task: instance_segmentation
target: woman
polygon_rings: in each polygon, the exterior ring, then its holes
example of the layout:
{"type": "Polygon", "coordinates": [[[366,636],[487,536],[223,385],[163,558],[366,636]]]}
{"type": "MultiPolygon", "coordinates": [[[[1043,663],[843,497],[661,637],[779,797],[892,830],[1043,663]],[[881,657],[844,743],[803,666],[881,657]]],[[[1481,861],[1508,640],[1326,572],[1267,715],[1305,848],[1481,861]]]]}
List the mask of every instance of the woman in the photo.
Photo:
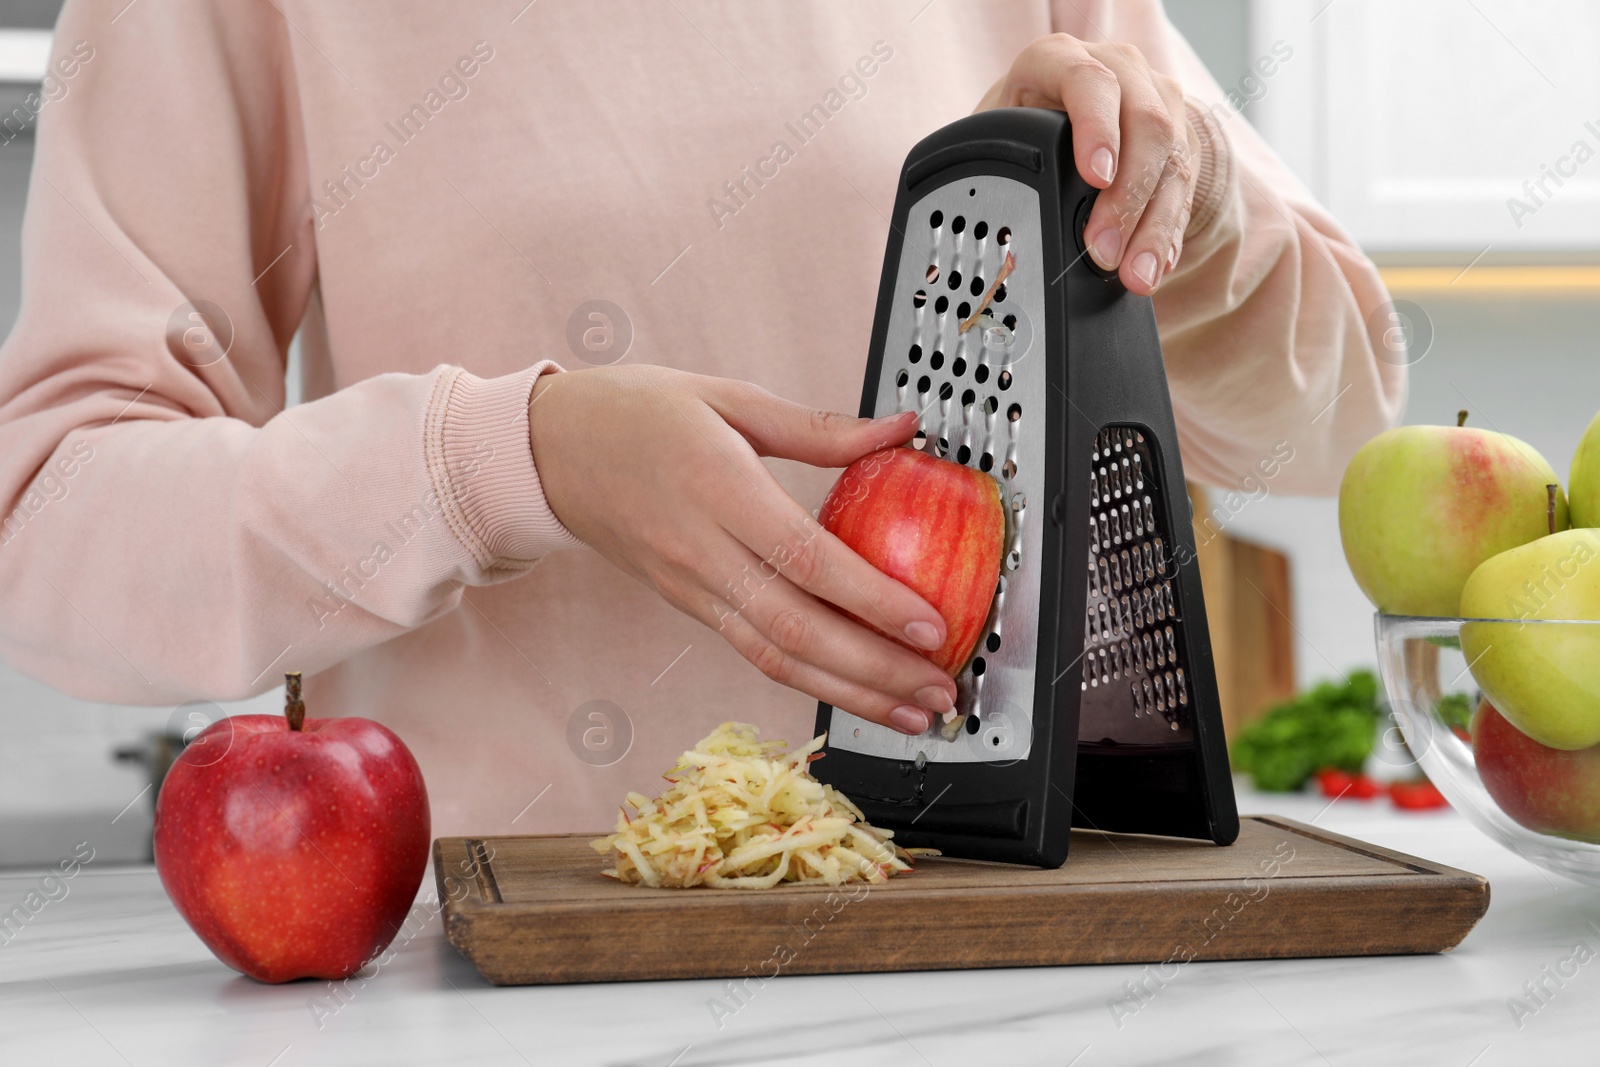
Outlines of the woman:
{"type": "Polygon", "coordinates": [[[838,465],[913,432],[904,418],[867,422],[833,412],[854,408],[898,166],[913,142],[978,105],[1063,107],[1073,119],[1077,169],[1102,194],[1086,229],[1095,258],[1137,293],[1154,295],[1188,474],[1229,487],[1286,440],[1294,449],[1274,488],[1325,492],[1357,445],[1398,416],[1403,373],[1376,358],[1364,322],[1386,296],[1373,267],[1244,123],[1152,0],[985,5],[947,1],[850,5],[639,4],[345,5],[69,0],[55,38],[62,92],[43,109],[26,228],[24,309],[0,357],[0,500],[7,501],[0,650],[15,667],[83,698],[142,704],[237,698],[271,688],[286,668],[307,671],[310,713],[369,715],[394,727],[423,764],[439,833],[591,829],[720,719],[747,719],[793,741],[809,735],[816,697],[914,733],[950,704],[951,681],[917,655],[835,612],[882,613],[913,645],[936,647],[944,624],[929,606],[825,536],[808,536],[781,578],[729,612],[735,578],[802,530],[838,465]],[[304,404],[283,412],[287,350],[300,331],[304,404]]]}

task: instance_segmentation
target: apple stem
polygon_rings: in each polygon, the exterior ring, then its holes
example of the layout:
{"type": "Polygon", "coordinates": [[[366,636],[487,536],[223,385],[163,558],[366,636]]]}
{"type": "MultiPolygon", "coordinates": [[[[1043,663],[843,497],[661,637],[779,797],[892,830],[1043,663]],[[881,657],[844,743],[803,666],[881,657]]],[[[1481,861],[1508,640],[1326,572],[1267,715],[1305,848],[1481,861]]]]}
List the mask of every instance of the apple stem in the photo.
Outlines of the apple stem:
{"type": "Polygon", "coordinates": [[[1555,484],[1546,485],[1547,493],[1547,522],[1549,533],[1553,535],[1557,532],[1556,527],[1557,497],[1559,486],[1555,484]]]}
{"type": "Polygon", "coordinates": [[[305,705],[302,698],[302,676],[300,672],[288,672],[286,676],[286,700],[285,713],[290,731],[295,732],[301,731],[305,715],[305,705]]]}
{"type": "Polygon", "coordinates": [[[1458,427],[1464,427],[1469,413],[1465,408],[1458,411],[1458,427]]]}

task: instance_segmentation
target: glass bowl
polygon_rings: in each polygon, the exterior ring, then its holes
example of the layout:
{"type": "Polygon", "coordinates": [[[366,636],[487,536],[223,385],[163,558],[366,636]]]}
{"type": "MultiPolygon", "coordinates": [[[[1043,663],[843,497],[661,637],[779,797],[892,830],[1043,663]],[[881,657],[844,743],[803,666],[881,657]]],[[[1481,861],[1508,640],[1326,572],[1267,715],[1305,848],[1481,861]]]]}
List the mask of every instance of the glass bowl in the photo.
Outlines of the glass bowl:
{"type": "Polygon", "coordinates": [[[1600,746],[1568,751],[1581,738],[1588,711],[1600,722],[1600,621],[1490,620],[1377,615],[1375,622],[1380,671],[1392,714],[1409,754],[1456,810],[1483,832],[1539,867],[1600,887],[1600,844],[1582,837],[1600,838],[1600,746]],[[1546,748],[1509,724],[1519,719],[1563,747],[1546,748]],[[1506,720],[1484,723],[1478,713],[1484,700],[1507,709],[1506,720]],[[1477,755],[1468,734],[1480,726],[1477,755]]]}

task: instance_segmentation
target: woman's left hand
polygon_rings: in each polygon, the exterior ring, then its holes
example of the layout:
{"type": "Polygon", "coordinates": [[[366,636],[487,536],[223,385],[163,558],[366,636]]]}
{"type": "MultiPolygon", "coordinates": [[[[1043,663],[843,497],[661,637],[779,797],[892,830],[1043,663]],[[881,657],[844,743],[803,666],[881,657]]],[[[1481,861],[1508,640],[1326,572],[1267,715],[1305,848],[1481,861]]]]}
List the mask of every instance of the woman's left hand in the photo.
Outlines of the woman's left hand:
{"type": "Polygon", "coordinates": [[[980,102],[977,111],[1020,105],[1064,110],[1071,119],[1074,157],[1079,173],[1090,186],[1101,190],[1085,228],[1085,246],[1102,269],[1117,270],[1125,287],[1144,296],[1152,293],[1178,260],[1194,193],[1200,146],[1187,119],[1183,91],[1177,80],[1153,70],[1140,51],[1133,45],[1085,42],[1065,34],[1054,34],[1031,42],[980,102]]]}

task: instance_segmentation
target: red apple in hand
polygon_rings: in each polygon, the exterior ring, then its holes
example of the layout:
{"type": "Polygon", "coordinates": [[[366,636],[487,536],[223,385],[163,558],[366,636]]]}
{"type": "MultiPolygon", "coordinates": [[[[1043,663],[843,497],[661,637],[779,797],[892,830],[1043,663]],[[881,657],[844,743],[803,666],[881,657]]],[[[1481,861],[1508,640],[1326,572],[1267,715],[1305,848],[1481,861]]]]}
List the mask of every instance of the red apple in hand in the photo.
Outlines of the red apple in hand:
{"type": "MultiPolygon", "coordinates": [[[[981,638],[996,590],[1005,543],[1006,522],[999,483],[987,474],[903,446],[877,451],[850,464],[830,491],[819,516],[823,526],[875,567],[918,593],[941,614],[947,626],[947,637],[940,649],[924,655],[953,676],[966,666],[981,638]]],[[[863,623],[904,644],[898,635],[885,632],[868,618],[863,623]]]]}
{"type": "Polygon", "coordinates": [[[1481,701],[1470,730],[1478,775],[1498,806],[1519,824],[1536,831],[1600,843],[1600,745],[1574,750],[1554,749],[1532,739],[1511,724],[1488,700],[1481,701]]]}
{"type": "Polygon", "coordinates": [[[426,868],[430,842],[429,807],[419,766],[400,740],[383,725],[361,718],[305,719],[298,674],[290,674],[286,716],[248,715],[221,719],[204,729],[176,760],[165,779],[155,808],[154,843],[155,863],[169,898],[202,941],[226,964],[265,983],[305,977],[336,979],[350,976],[387,947],[410,909],[426,868]]]}

